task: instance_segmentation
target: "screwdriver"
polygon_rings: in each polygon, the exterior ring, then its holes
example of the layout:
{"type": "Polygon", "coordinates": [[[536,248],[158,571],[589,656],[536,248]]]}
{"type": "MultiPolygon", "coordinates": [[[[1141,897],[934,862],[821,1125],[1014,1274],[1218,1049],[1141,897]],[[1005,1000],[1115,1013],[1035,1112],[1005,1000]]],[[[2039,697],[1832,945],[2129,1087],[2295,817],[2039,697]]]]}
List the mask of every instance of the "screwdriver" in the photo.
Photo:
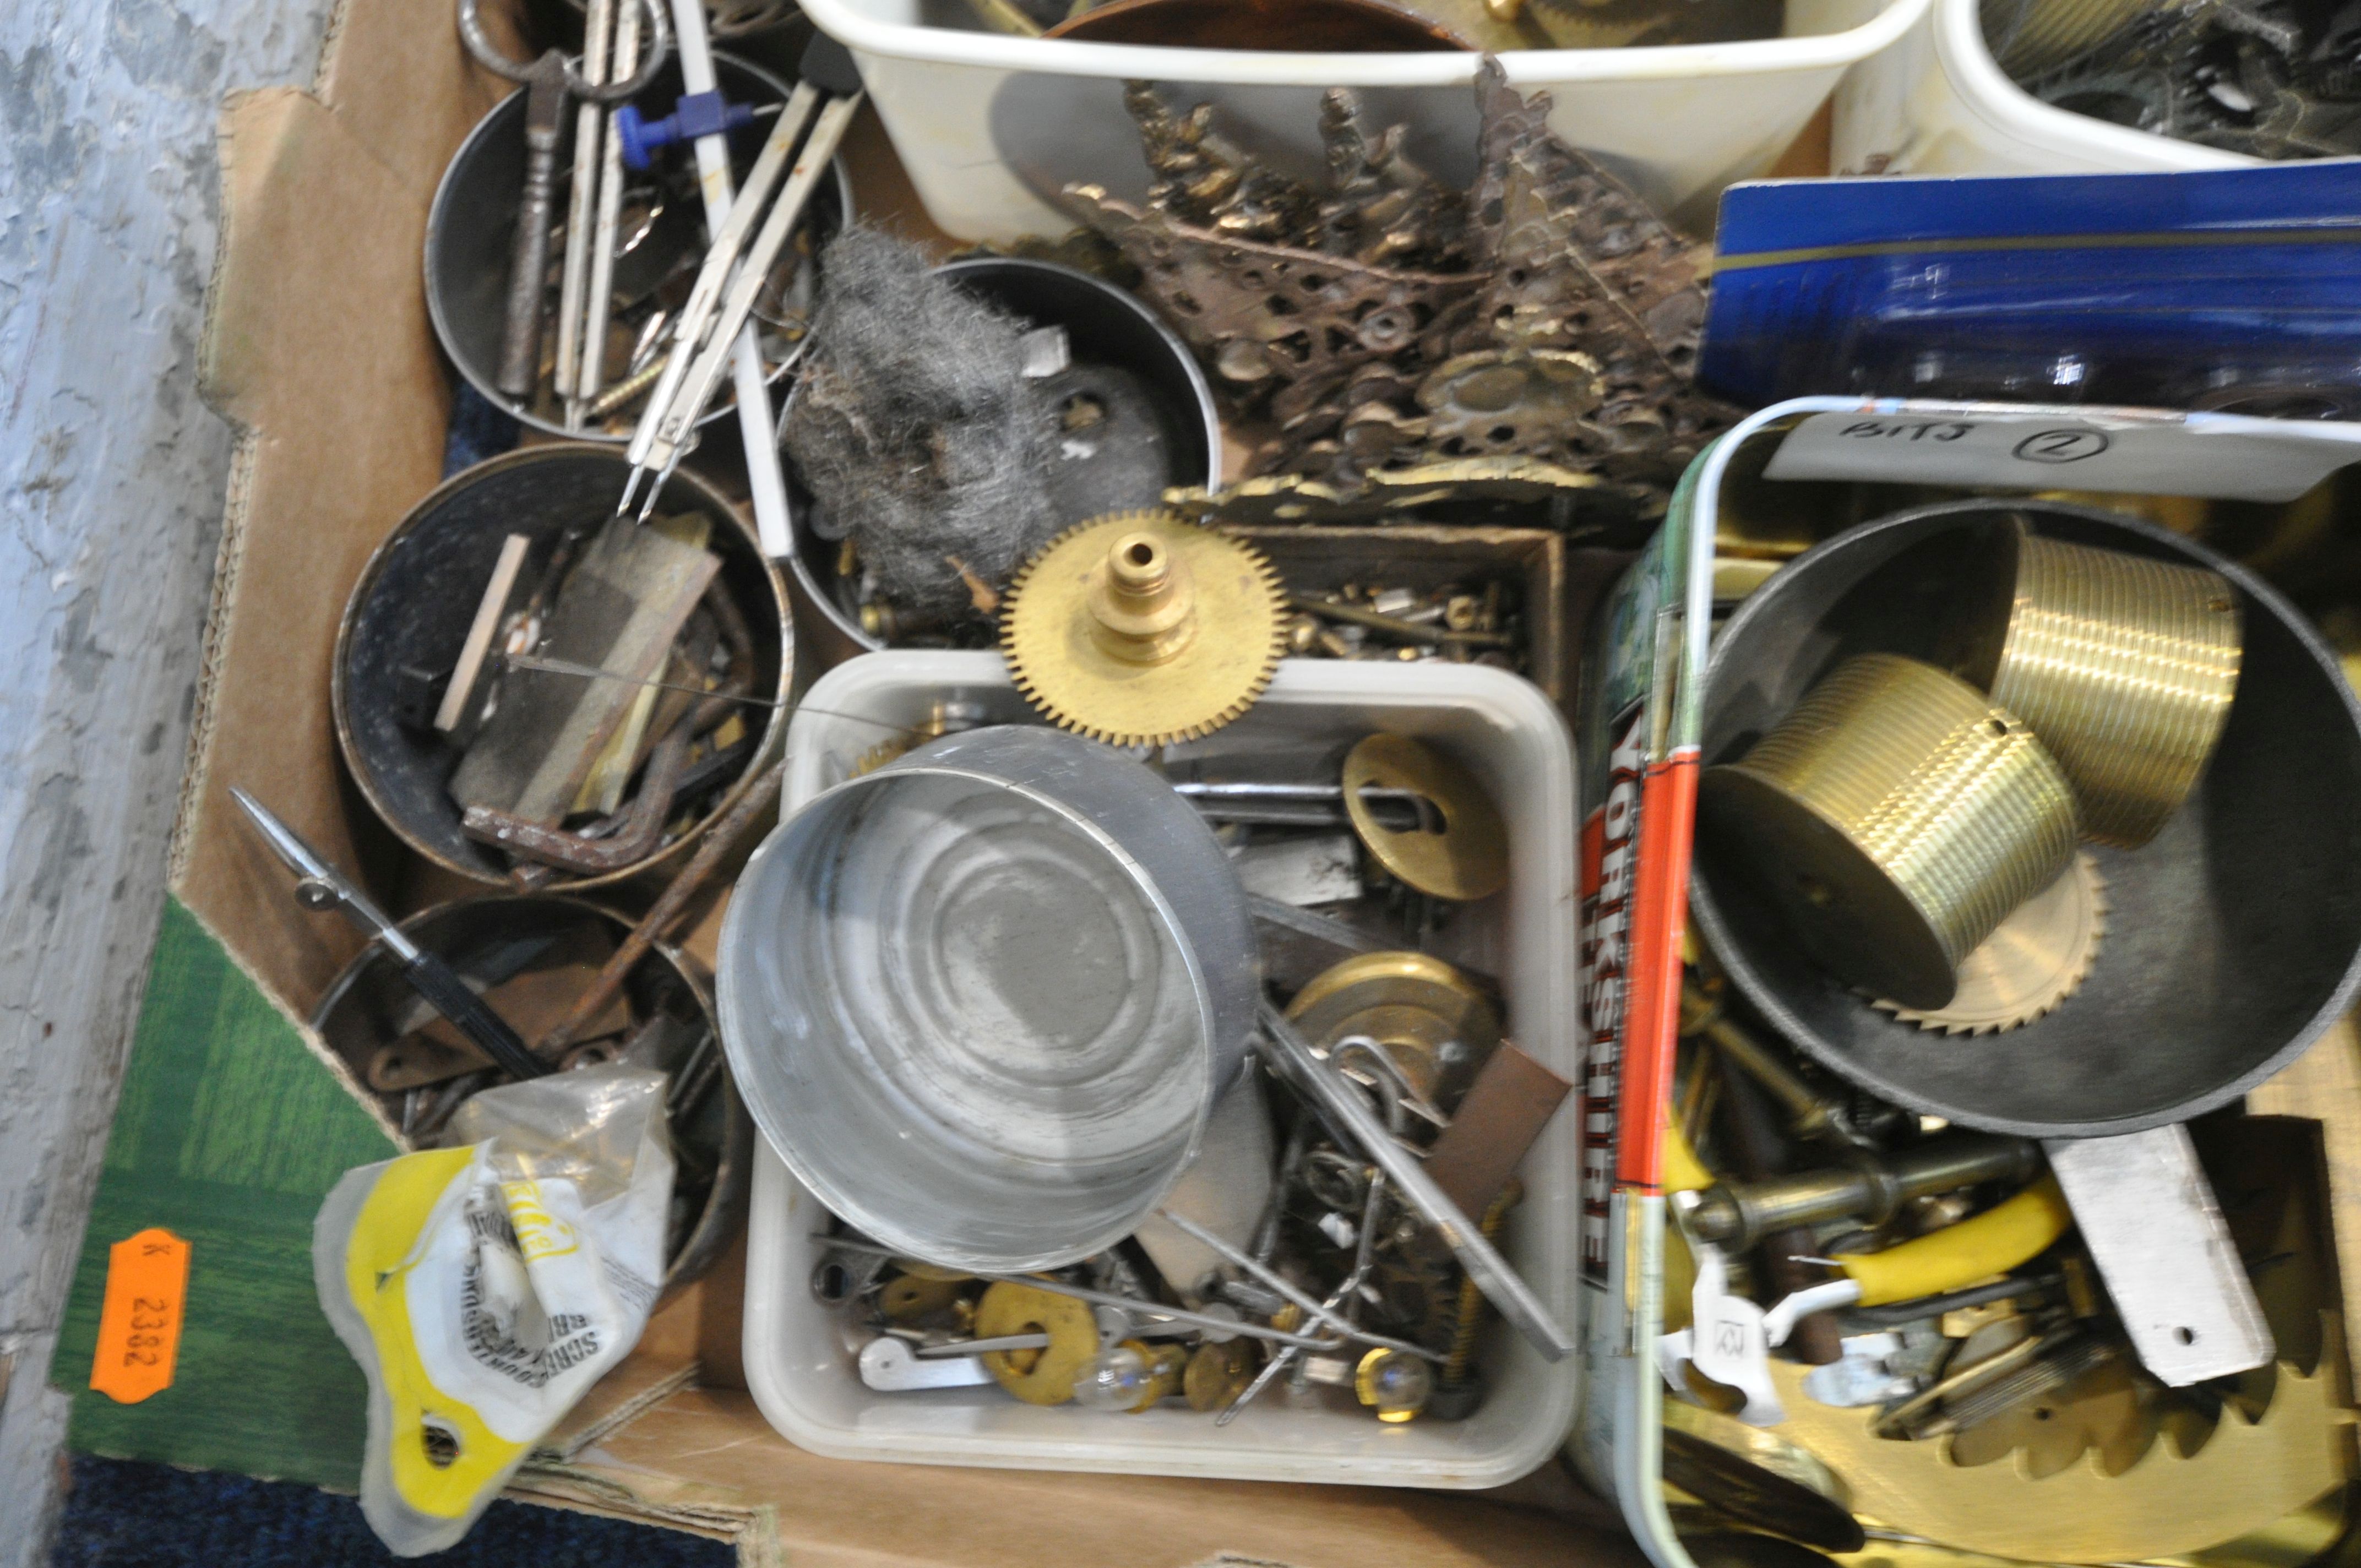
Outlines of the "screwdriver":
{"type": "Polygon", "coordinates": [[[232,786],[232,795],[273,852],[297,877],[297,901],[313,912],[338,911],[360,929],[380,942],[401,966],[402,979],[437,1012],[478,1046],[503,1069],[520,1080],[545,1075],[551,1070],[440,957],[419,947],[356,886],[289,827],[241,787],[232,786]]]}

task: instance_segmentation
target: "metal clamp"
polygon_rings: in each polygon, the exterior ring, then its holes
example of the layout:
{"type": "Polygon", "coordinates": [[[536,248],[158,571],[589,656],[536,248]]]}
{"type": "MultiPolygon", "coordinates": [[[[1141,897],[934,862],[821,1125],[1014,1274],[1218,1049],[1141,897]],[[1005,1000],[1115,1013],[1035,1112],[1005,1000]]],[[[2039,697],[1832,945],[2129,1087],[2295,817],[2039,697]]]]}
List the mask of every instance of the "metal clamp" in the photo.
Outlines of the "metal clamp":
{"type": "Polygon", "coordinates": [[[651,85],[670,50],[669,23],[662,0],[638,0],[651,23],[649,46],[632,76],[615,83],[598,83],[588,81],[560,51],[553,49],[535,60],[522,63],[502,52],[485,31],[479,15],[479,0],[457,0],[457,26],[466,48],[478,63],[505,79],[532,86],[539,82],[539,74],[554,55],[564,90],[568,95],[604,104],[618,103],[633,96],[651,85]]]}

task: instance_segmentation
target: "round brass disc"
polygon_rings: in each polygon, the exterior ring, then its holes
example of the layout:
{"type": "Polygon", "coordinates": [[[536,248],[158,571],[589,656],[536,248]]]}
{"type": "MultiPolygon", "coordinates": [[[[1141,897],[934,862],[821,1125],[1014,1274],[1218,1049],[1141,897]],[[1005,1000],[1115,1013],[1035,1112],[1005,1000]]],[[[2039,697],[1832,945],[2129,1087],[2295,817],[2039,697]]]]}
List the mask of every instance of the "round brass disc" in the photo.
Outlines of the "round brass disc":
{"type": "Polygon", "coordinates": [[[2131,1467],[2159,1433],[2153,1387],[2119,1357],[2089,1369],[2063,1386],[1966,1428],[1950,1438],[1949,1457],[1962,1467],[2009,1461],[2029,1478],[2038,1479],[2061,1473],[2096,1449],[2102,1470],[2114,1475],[2131,1467]]]}
{"type": "Polygon", "coordinates": [[[1486,897],[1506,885],[1510,865],[1505,825],[1482,785],[1466,770],[1436,751],[1406,737],[1381,733],[1364,738],[1345,757],[1342,779],[1345,804],[1357,836],[1388,873],[1417,891],[1450,900],[1466,901],[1486,897]],[[1433,805],[1441,825],[1438,832],[1418,828],[1400,831],[1380,824],[1361,796],[1364,789],[1374,788],[1413,792],[1433,805]]]}
{"type": "Polygon", "coordinates": [[[974,1325],[975,1337],[987,1338],[1046,1332],[1051,1343],[1040,1350],[986,1351],[978,1358],[1007,1391],[1029,1404],[1054,1405],[1072,1399],[1074,1377],[1101,1347],[1097,1324],[1089,1306],[1076,1299],[1004,1279],[990,1286],[978,1305],[974,1325]]]}
{"type": "Polygon", "coordinates": [[[1183,1376],[1183,1392],[1191,1409],[1201,1412],[1216,1411],[1230,1403],[1250,1383],[1255,1374],[1257,1359],[1251,1342],[1242,1336],[1222,1343],[1203,1343],[1191,1354],[1183,1376]]]}
{"type": "Polygon", "coordinates": [[[1923,1028],[1951,1035],[1980,1035],[2010,1030],[2048,1014],[2081,988],[2105,935],[2104,881],[2089,854],[2078,854],[2069,872],[2013,913],[1959,966],[1957,992],[1949,1004],[1937,1010],[1914,1010],[1883,998],[1875,1005],[1923,1028]]]}
{"type": "Polygon", "coordinates": [[[1114,0],[1059,22],[1043,35],[1047,38],[1151,46],[1301,52],[1414,52],[1463,50],[1471,47],[1441,23],[1369,0],[1114,0]]]}
{"type": "Polygon", "coordinates": [[[1269,564],[1251,547],[1161,510],[1119,512],[1078,525],[1053,540],[1019,570],[1010,587],[1003,613],[1001,643],[1012,677],[1027,700],[1060,728],[1118,746],[1159,745],[1203,736],[1240,717],[1268,685],[1284,647],[1284,592],[1269,564]],[[1174,598],[1164,609],[1186,611],[1169,626],[1153,612],[1126,620],[1112,608],[1108,589],[1116,545],[1169,561],[1174,598]]]}
{"type": "Polygon", "coordinates": [[[1290,1002],[1286,1013],[1315,1047],[1324,1048],[1352,1035],[1378,1040],[1420,1096],[1431,1102],[1468,1080],[1500,1041],[1499,1012],[1483,989],[1445,961],[1416,951],[1388,951],[1354,955],[1312,979],[1290,1002]]]}

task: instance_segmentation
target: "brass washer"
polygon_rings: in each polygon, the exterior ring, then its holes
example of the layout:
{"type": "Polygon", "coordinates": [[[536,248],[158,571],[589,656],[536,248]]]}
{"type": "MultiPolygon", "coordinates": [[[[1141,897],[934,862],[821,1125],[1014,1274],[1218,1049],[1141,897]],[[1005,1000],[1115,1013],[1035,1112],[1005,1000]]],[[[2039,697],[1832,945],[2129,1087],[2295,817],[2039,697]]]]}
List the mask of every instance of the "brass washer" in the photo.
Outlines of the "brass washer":
{"type": "Polygon", "coordinates": [[[1023,1333],[1047,1332],[1051,1343],[1040,1350],[985,1351],[979,1358],[1005,1390],[1025,1402],[1048,1406],[1071,1400],[1075,1377],[1100,1348],[1100,1332],[1089,1305],[1076,1299],[1005,1279],[990,1286],[978,1305],[973,1330],[977,1338],[994,1338],[1023,1333]]]}
{"type": "Polygon", "coordinates": [[[1455,902],[1487,897],[1507,885],[1510,847],[1505,824],[1483,786],[1466,769],[1437,751],[1407,737],[1378,732],[1364,739],[1345,756],[1342,781],[1346,808],[1357,836],[1388,873],[1417,891],[1455,902]],[[1441,817],[1441,830],[1396,829],[1379,823],[1361,795],[1367,788],[1411,791],[1431,803],[1441,817]]]}
{"type": "Polygon", "coordinates": [[[1256,1367],[1256,1356],[1251,1342],[1242,1336],[1222,1343],[1203,1343],[1191,1355],[1182,1377],[1182,1390],[1191,1409],[1204,1413],[1225,1408],[1251,1382],[1256,1367]]]}

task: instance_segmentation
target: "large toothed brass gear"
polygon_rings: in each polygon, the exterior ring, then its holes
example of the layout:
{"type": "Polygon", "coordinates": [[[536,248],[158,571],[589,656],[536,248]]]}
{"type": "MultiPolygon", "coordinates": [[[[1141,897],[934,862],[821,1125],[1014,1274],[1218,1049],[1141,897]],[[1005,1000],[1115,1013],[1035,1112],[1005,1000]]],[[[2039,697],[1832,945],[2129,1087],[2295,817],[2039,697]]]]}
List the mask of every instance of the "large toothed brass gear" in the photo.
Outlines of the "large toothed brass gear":
{"type": "Polygon", "coordinates": [[[1159,746],[1210,734],[1241,716],[1268,685],[1284,647],[1284,589],[1269,563],[1250,547],[1160,509],[1115,513],[1078,525],[1054,539],[1018,571],[1008,590],[1002,618],[1002,649],[1016,685],[1027,699],[1059,727],[1117,746],[1159,746]]]}
{"type": "Polygon", "coordinates": [[[1978,1036],[2008,1031],[2045,1015],[2074,994],[2086,978],[2105,935],[2107,908],[2104,881],[2089,853],[2078,853],[2070,869],[2047,889],[2013,912],[1959,967],[1957,991],[1950,1003],[1938,1010],[1913,1010],[1889,1000],[1876,1000],[1874,1005],[1926,1030],[1950,1035],[1978,1036]]]}

